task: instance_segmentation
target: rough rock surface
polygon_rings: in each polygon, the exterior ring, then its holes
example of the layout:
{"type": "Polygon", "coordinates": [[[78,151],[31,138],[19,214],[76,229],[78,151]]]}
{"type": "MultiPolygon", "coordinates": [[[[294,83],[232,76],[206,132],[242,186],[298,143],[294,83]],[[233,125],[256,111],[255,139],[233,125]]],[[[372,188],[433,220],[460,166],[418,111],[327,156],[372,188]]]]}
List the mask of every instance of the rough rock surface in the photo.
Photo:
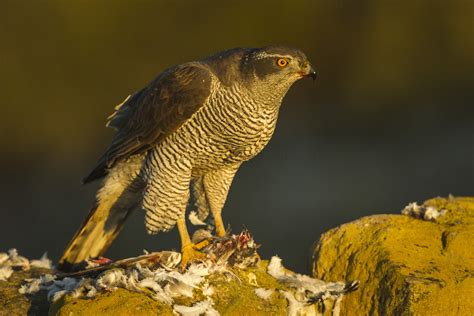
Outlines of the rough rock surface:
{"type": "Polygon", "coordinates": [[[51,304],[49,315],[174,315],[178,314],[187,315],[292,315],[334,315],[339,313],[335,309],[336,301],[329,297],[312,303],[301,303],[296,301],[293,295],[294,289],[267,273],[268,261],[262,261],[256,266],[243,269],[239,268],[230,268],[229,273],[214,273],[205,279],[212,288],[212,293],[205,293],[197,287],[193,292],[193,297],[178,297],[173,300],[175,305],[171,306],[153,299],[151,293],[148,295],[123,289],[99,293],[93,298],[75,298],[70,295],[66,295],[61,299],[51,304]],[[212,302],[213,312],[197,307],[210,300],[212,302]],[[182,310],[186,310],[190,313],[178,312],[176,306],[180,305],[182,310]],[[263,291],[268,292],[268,298],[258,293],[263,291]]]}
{"type": "MultiPolygon", "coordinates": [[[[242,310],[251,311],[253,315],[284,314],[288,303],[284,296],[275,290],[269,301],[260,298],[253,292],[257,287],[273,289],[283,288],[277,281],[266,273],[264,269],[256,267],[243,270],[237,269],[232,270],[238,278],[229,278],[224,275],[212,275],[208,281],[214,288],[213,300],[215,309],[223,315],[235,313],[242,310]],[[251,272],[256,276],[255,283],[250,279],[251,272]]],[[[111,292],[98,294],[94,299],[81,298],[77,299],[69,297],[52,304],[50,314],[59,315],[88,315],[92,314],[99,315],[174,315],[172,307],[145,295],[121,289],[111,292]]],[[[193,298],[182,297],[176,300],[176,304],[189,306],[206,299],[201,291],[195,290],[193,298]]]]}
{"type": "Polygon", "coordinates": [[[204,249],[211,249],[206,254],[211,257],[201,262],[193,262],[183,272],[180,265],[181,257],[179,253],[167,251],[149,253],[136,257],[113,261],[102,258],[92,259],[87,262],[88,267],[80,271],[67,273],[55,271],[46,255],[39,260],[30,260],[19,255],[14,248],[7,253],[0,253],[0,299],[3,304],[0,308],[0,315],[186,315],[206,315],[210,316],[242,314],[257,315],[340,315],[340,304],[344,296],[357,290],[359,284],[356,280],[349,282],[325,282],[287,270],[282,264],[281,259],[275,256],[269,261],[261,261],[256,253],[257,246],[247,231],[238,234],[212,240],[204,249]]]}
{"type": "Polygon", "coordinates": [[[37,293],[36,295],[24,295],[19,293],[20,284],[26,279],[31,278],[36,278],[45,273],[50,273],[50,271],[46,269],[37,269],[35,268],[28,271],[18,271],[12,274],[12,276],[6,281],[0,281],[0,316],[13,315],[47,315],[49,308],[49,303],[44,292],[37,293]]]}
{"type": "Polygon", "coordinates": [[[341,315],[474,315],[474,198],[451,198],[436,198],[425,202],[424,206],[446,211],[435,221],[427,221],[403,215],[378,215],[365,217],[350,223],[342,225],[323,234],[315,248],[313,260],[313,276],[326,281],[339,280],[360,280],[360,289],[342,300],[341,315]]]}

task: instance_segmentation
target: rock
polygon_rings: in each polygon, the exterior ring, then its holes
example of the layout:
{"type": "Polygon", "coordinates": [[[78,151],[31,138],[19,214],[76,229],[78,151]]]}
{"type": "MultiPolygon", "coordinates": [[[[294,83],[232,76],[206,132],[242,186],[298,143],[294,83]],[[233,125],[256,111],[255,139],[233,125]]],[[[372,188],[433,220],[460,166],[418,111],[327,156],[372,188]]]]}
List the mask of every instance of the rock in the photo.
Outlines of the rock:
{"type": "Polygon", "coordinates": [[[344,298],[341,304],[341,315],[474,315],[474,198],[451,198],[436,198],[425,202],[424,206],[446,211],[432,222],[401,215],[378,215],[365,217],[350,223],[342,225],[323,234],[315,248],[313,259],[313,277],[327,281],[360,280],[360,289],[344,298]]]}
{"type": "Polygon", "coordinates": [[[25,279],[38,277],[42,274],[51,272],[50,270],[33,268],[28,271],[15,271],[7,281],[0,281],[0,315],[47,315],[49,308],[49,303],[44,292],[37,293],[36,295],[26,295],[20,294],[18,290],[25,279]]]}
{"type": "Polygon", "coordinates": [[[146,295],[119,288],[114,291],[102,293],[94,298],[88,299],[75,299],[71,297],[67,297],[52,303],[49,311],[49,315],[121,315],[125,316],[132,315],[173,315],[171,306],[161,303],[146,295]]]}
{"type": "MultiPolygon", "coordinates": [[[[123,289],[98,294],[95,298],[74,298],[69,295],[51,304],[50,315],[173,315],[173,308],[187,306],[194,306],[211,298],[213,309],[222,315],[246,314],[257,315],[287,315],[289,302],[286,295],[295,291],[289,287],[283,284],[267,273],[268,261],[262,261],[257,266],[243,269],[237,268],[231,268],[229,273],[213,273],[206,280],[213,289],[208,293],[204,293],[199,287],[194,290],[192,298],[186,297],[175,298],[172,306],[160,302],[147,295],[123,289]],[[256,289],[270,290],[271,294],[267,299],[256,294],[256,289]]],[[[308,315],[331,315],[331,311],[334,301],[324,301],[326,309],[324,313],[317,308],[317,304],[305,304],[305,310],[309,311],[308,315]]]]}
{"type": "MultiPolygon", "coordinates": [[[[222,262],[218,256],[216,261],[209,259],[202,262],[193,262],[183,272],[176,258],[180,258],[179,253],[167,252],[157,252],[98,265],[76,272],[66,273],[40,267],[51,267],[51,263],[46,264],[46,258],[31,261],[17,254],[16,250],[11,250],[8,255],[0,252],[1,260],[0,268],[12,268],[4,274],[0,283],[0,315],[182,315],[229,315],[240,314],[263,315],[339,315],[342,297],[358,288],[358,282],[326,282],[293,272],[283,267],[281,259],[275,256],[269,261],[263,261],[246,247],[242,249],[238,248],[231,254],[221,251],[229,261],[222,262]],[[249,258],[257,258],[258,260],[246,260],[249,258]]],[[[220,238],[210,244],[212,249],[218,250],[221,243],[227,251],[231,245],[227,240],[220,238]]],[[[236,238],[247,243],[252,238],[236,238]]]]}

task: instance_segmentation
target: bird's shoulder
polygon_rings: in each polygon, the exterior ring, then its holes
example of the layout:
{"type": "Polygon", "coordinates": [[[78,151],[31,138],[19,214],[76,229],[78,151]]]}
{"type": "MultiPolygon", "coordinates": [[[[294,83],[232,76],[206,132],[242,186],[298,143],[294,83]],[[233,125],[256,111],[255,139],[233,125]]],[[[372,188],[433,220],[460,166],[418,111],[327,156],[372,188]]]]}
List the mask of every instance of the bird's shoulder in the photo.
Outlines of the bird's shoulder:
{"type": "Polygon", "coordinates": [[[205,104],[211,93],[211,86],[215,76],[206,64],[199,62],[190,62],[167,69],[159,75],[144,88],[126,98],[126,100],[117,106],[114,113],[108,119],[107,126],[117,130],[109,147],[90,174],[84,179],[85,183],[101,177],[107,173],[107,169],[112,168],[117,162],[138,154],[145,152],[165,139],[167,135],[174,132],[205,104]]]}
{"type": "MultiPolygon", "coordinates": [[[[198,62],[188,62],[165,70],[152,81],[144,88],[127,97],[124,101],[115,107],[115,112],[107,118],[107,127],[112,127],[118,131],[129,128],[138,123],[133,119],[143,114],[152,114],[152,117],[149,116],[145,117],[157,123],[165,123],[168,115],[174,114],[181,114],[193,112],[203,105],[205,99],[209,97],[210,93],[211,84],[215,76],[206,64],[198,62]]],[[[176,120],[179,116],[172,115],[176,120]]]]}

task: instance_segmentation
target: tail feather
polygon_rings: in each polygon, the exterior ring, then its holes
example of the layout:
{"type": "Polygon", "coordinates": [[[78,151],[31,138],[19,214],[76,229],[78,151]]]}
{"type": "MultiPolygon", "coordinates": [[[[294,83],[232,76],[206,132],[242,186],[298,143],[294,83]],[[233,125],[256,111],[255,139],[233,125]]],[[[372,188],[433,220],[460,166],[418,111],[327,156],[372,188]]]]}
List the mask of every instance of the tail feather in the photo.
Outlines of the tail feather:
{"type": "Polygon", "coordinates": [[[66,249],[60,260],[59,265],[62,270],[69,270],[90,257],[96,257],[102,255],[107,249],[123,227],[125,221],[135,208],[138,201],[137,194],[128,190],[126,186],[119,182],[106,179],[104,185],[99,192],[97,196],[97,201],[95,205],[91,210],[86,220],[76,233],[66,249]]]}
{"type": "Polygon", "coordinates": [[[95,167],[86,177],[82,179],[82,184],[86,184],[91,182],[102,178],[107,175],[107,167],[104,158],[102,157],[99,161],[95,167]]]}

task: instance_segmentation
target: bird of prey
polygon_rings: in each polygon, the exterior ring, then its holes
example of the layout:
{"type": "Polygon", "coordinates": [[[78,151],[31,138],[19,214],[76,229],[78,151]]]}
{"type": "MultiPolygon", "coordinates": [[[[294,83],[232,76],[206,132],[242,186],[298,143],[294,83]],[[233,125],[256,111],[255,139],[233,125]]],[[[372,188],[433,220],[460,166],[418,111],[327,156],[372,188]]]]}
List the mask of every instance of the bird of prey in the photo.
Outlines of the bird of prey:
{"type": "Polygon", "coordinates": [[[185,211],[192,193],[197,209],[197,215],[200,220],[205,220],[210,212],[213,216],[217,236],[224,236],[226,232],[221,213],[233,178],[242,163],[254,157],[266,146],[274,131],[282,99],[294,82],[304,77],[316,78],[316,74],[304,53],[297,49],[281,46],[269,46],[261,48],[237,48],[218,53],[201,61],[185,63],[165,70],[144,88],[128,97],[108,119],[107,126],[117,130],[111,143],[90,174],[84,180],[84,184],[102,178],[102,184],[96,195],[96,201],[86,220],[74,236],[60,260],[61,267],[69,267],[89,258],[100,256],[108,247],[120,231],[125,221],[135,208],[141,207],[145,212],[145,224],[147,232],[151,234],[169,231],[177,224],[181,239],[183,265],[202,255],[191,241],[185,223],[185,211]]]}

